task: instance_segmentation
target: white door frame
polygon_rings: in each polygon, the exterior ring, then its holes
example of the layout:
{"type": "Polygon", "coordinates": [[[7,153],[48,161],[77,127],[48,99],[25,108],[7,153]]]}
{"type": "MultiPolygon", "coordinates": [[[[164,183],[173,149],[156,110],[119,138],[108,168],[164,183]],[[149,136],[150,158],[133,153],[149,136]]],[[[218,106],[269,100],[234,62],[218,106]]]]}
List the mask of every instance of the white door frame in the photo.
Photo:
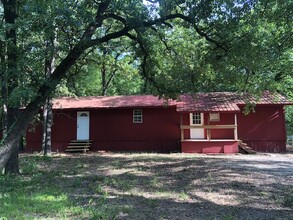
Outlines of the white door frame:
{"type": "Polygon", "coordinates": [[[78,111],[77,114],[77,140],[89,140],[89,133],[90,115],[89,111],[78,111]]]}
{"type": "MultiPolygon", "coordinates": [[[[191,127],[193,125],[204,125],[204,113],[190,113],[190,123],[191,127]],[[200,114],[200,122],[194,121],[193,119],[193,115],[195,114],[200,114]]],[[[204,139],[204,128],[191,128],[190,131],[190,139],[204,139]]]]}

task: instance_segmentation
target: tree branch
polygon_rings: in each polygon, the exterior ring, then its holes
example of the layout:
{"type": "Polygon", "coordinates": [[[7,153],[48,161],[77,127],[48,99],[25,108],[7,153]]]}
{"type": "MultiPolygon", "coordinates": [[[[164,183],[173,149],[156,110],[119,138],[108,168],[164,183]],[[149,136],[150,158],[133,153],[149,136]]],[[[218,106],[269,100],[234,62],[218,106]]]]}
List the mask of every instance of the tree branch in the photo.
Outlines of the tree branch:
{"type": "Polygon", "coordinates": [[[194,27],[197,33],[208,41],[214,44],[219,48],[225,51],[227,53],[228,49],[224,47],[223,43],[217,41],[209,37],[209,35],[201,30],[195,23],[194,19],[189,17],[182,14],[177,13],[175,14],[171,14],[160,18],[147,21],[140,23],[130,25],[126,24],[126,26],[119,31],[111,33],[99,39],[91,40],[91,46],[94,46],[100,44],[100,43],[108,41],[112,39],[118,38],[122,36],[126,36],[127,33],[132,30],[144,27],[150,27],[157,24],[165,24],[166,26],[166,21],[178,18],[183,20],[189,23],[193,24],[194,27]]]}
{"type": "Polygon", "coordinates": [[[104,13],[107,9],[111,1],[112,0],[105,0],[104,2],[100,3],[95,19],[96,20],[92,22],[85,31],[81,39],[82,40],[87,40],[91,39],[91,38],[95,32],[97,28],[101,26],[103,21],[105,17],[104,18],[104,13]]]}
{"type": "Polygon", "coordinates": [[[125,25],[127,24],[126,18],[125,20],[123,17],[122,17],[113,13],[107,13],[106,15],[105,13],[105,18],[112,18],[119,21],[125,25]]]}

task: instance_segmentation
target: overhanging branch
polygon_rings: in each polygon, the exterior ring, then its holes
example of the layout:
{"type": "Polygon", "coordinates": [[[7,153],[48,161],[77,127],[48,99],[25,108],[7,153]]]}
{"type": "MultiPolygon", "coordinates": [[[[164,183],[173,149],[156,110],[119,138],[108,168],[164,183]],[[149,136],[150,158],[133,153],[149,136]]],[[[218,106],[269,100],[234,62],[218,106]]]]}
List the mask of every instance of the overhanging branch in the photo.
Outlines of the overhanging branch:
{"type": "Polygon", "coordinates": [[[145,27],[146,28],[151,27],[155,25],[165,24],[166,26],[171,27],[169,23],[167,23],[168,20],[172,20],[178,18],[192,24],[195,30],[199,35],[203,37],[209,42],[213,43],[216,47],[221,49],[225,51],[227,53],[228,49],[224,47],[223,43],[220,42],[211,38],[208,34],[201,30],[195,22],[195,19],[184,15],[179,13],[174,13],[176,14],[171,14],[163,17],[147,21],[141,22],[142,23],[137,22],[136,24],[127,24],[126,20],[120,16],[113,14],[108,14],[107,16],[115,19],[121,22],[126,26],[119,31],[108,34],[101,38],[93,40],[91,40],[91,46],[94,46],[110,40],[113,39],[118,38],[122,36],[126,36],[127,33],[132,30],[141,28],[145,27]]]}

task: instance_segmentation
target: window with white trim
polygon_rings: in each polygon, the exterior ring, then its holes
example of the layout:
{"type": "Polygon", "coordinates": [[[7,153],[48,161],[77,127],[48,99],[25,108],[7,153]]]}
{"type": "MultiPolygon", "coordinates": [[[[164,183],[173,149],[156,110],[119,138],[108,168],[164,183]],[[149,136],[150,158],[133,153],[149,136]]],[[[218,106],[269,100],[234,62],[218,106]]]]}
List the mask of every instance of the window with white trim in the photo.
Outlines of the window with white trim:
{"type": "Polygon", "coordinates": [[[220,121],[220,114],[218,113],[210,113],[209,116],[209,118],[211,122],[216,121],[220,121]]]}
{"type": "Polygon", "coordinates": [[[143,119],[142,110],[138,109],[134,109],[136,110],[133,110],[133,123],[142,123],[143,121],[143,119]]]}
{"type": "Polygon", "coordinates": [[[192,113],[190,114],[191,120],[191,124],[194,125],[202,125],[203,123],[203,113],[192,113]]]}

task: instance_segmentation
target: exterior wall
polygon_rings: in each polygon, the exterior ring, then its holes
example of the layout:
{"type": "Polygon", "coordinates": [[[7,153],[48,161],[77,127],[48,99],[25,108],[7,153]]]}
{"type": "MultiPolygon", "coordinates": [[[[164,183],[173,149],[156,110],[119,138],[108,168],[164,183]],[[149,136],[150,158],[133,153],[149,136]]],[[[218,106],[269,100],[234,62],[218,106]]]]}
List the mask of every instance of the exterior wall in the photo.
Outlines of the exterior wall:
{"type": "MultiPolygon", "coordinates": [[[[120,151],[152,151],[161,152],[180,151],[180,141],[179,116],[174,106],[167,108],[147,108],[143,109],[143,123],[133,124],[133,109],[102,109],[88,110],[84,109],[81,111],[90,111],[90,140],[92,140],[91,150],[120,151]]],[[[76,139],[77,123],[77,110],[60,110],[54,112],[54,123],[52,129],[52,151],[64,151],[70,141],[76,139]]],[[[27,151],[33,151],[40,150],[41,142],[41,126],[39,126],[34,133],[27,132],[27,151]]]]}
{"type": "Polygon", "coordinates": [[[36,123],[34,124],[29,126],[26,133],[26,140],[25,151],[29,152],[40,151],[41,151],[42,143],[42,127],[40,123],[36,123]]]}
{"type": "MultiPolygon", "coordinates": [[[[234,117],[235,113],[220,113],[220,121],[214,122],[210,122],[209,119],[209,113],[204,113],[204,125],[234,125],[234,117]]],[[[214,129],[212,130],[211,131],[211,138],[214,139],[234,139],[234,130],[232,129],[214,129]]],[[[190,125],[190,114],[188,113],[183,113],[182,115],[182,119],[183,125],[190,125]]],[[[184,138],[186,139],[190,139],[190,132],[187,128],[185,131],[184,129],[184,138]]],[[[207,133],[205,130],[205,140],[207,137],[207,133]]]]}
{"type": "Polygon", "coordinates": [[[238,133],[239,139],[246,143],[253,149],[257,151],[266,152],[284,152],[286,149],[286,136],[285,119],[283,106],[259,106],[255,108],[255,113],[251,112],[250,114],[246,115],[242,113],[238,113],[238,133]]]}
{"type": "Polygon", "coordinates": [[[182,152],[187,153],[238,153],[238,142],[236,141],[190,141],[186,140],[188,141],[183,141],[181,142],[181,146],[182,152]]]}
{"type": "MultiPolygon", "coordinates": [[[[67,111],[54,111],[52,130],[52,151],[56,151],[60,152],[65,150],[67,146],[70,141],[76,139],[77,121],[77,111],[71,110],[67,111]]],[[[42,127],[41,122],[32,126],[27,130],[26,137],[26,151],[30,152],[37,151],[41,151],[42,137],[42,127]]]]}
{"type": "Polygon", "coordinates": [[[167,151],[167,152],[180,150],[180,141],[179,118],[175,108],[148,108],[146,109],[142,109],[143,115],[143,123],[133,123],[133,109],[118,109],[100,110],[91,112],[91,122],[95,123],[90,125],[90,136],[93,141],[93,149],[98,150],[123,151],[167,151]]]}
{"type": "MultiPolygon", "coordinates": [[[[177,113],[175,107],[167,108],[143,108],[143,124],[133,124],[132,119],[133,109],[98,109],[92,110],[82,109],[90,112],[90,139],[93,140],[91,150],[120,151],[152,151],[161,152],[180,151],[180,115],[184,125],[190,125],[189,113],[177,113]]],[[[286,149],[286,136],[284,110],[282,105],[278,106],[259,106],[255,108],[255,112],[248,115],[241,113],[237,113],[238,123],[238,138],[257,151],[270,152],[284,152],[286,149]]],[[[54,112],[54,120],[52,130],[52,151],[64,151],[70,141],[76,139],[77,123],[77,110],[59,110],[54,112]]],[[[181,148],[182,152],[212,153],[233,153],[238,152],[234,141],[213,141],[213,139],[234,139],[233,129],[217,129],[212,131],[212,141],[181,141],[181,148]]],[[[41,124],[29,128],[27,132],[26,141],[26,152],[41,151],[42,129],[41,124]]],[[[215,124],[221,125],[230,124],[234,124],[234,113],[220,113],[220,121],[216,122],[209,122],[209,114],[204,112],[204,125],[215,124]]],[[[184,132],[184,139],[190,139],[190,132],[187,128],[184,132]]]]}

